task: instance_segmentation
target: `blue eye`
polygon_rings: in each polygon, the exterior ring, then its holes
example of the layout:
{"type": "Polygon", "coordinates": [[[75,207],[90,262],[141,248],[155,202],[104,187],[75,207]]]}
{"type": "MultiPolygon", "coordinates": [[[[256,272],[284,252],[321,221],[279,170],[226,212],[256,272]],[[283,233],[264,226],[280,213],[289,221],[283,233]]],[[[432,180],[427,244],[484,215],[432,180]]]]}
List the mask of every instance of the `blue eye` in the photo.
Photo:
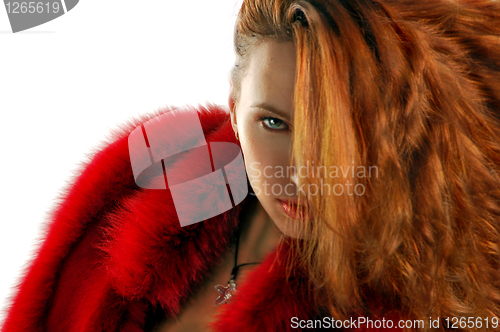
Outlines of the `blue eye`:
{"type": "Polygon", "coordinates": [[[288,125],[283,121],[277,118],[273,117],[264,117],[260,119],[262,122],[266,130],[275,131],[281,131],[288,130],[288,125]]]}

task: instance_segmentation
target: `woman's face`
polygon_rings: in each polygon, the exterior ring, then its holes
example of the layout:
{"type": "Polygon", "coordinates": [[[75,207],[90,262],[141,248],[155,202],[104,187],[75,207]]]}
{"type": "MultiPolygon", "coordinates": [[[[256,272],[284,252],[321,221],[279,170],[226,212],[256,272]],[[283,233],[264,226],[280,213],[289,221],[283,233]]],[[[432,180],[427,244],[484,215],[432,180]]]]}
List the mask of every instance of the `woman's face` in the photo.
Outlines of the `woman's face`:
{"type": "Polygon", "coordinates": [[[286,235],[296,238],[301,223],[301,216],[297,212],[297,206],[292,202],[299,196],[293,168],[289,168],[291,154],[293,122],[293,98],[295,67],[295,47],[293,42],[280,43],[272,41],[261,42],[252,52],[246,73],[242,80],[240,97],[232,111],[232,120],[239,137],[244,158],[247,174],[251,185],[256,195],[263,207],[281,231],[286,235]]]}

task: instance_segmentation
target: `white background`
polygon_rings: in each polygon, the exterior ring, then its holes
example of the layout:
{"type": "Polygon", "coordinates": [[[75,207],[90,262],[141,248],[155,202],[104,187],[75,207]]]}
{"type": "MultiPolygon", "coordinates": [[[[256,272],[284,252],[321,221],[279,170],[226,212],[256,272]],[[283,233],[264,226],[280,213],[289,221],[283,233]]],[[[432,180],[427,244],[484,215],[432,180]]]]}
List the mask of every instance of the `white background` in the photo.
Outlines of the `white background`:
{"type": "Polygon", "coordinates": [[[229,89],[229,71],[234,62],[232,35],[237,13],[242,1],[234,0],[146,1],[142,2],[109,0],[103,1],[81,0],[79,4],[66,14],[50,22],[16,34],[12,34],[5,7],[0,6],[0,175],[1,179],[0,202],[0,327],[4,319],[6,306],[15,284],[39,245],[44,225],[59,196],[74,176],[80,165],[107,136],[122,123],[141,114],[152,112],[163,106],[204,105],[209,102],[226,106],[229,89]]]}

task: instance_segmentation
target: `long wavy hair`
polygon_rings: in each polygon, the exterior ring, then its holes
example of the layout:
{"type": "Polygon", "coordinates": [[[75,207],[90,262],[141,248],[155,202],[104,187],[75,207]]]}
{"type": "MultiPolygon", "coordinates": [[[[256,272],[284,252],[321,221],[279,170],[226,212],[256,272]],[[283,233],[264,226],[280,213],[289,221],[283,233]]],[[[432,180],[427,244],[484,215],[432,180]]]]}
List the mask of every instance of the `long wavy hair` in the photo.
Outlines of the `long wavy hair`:
{"type": "Polygon", "coordinates": [[[238,100],[241,80],[245,73],[253,47],[264,41],[294,41],[297,53],[294,99],[294,121],[297,125],[293,132],[293,157],[297,164],[321,165],[327,167],[356,167],[356,172],[348,172],[339,177],[320,175],[300,178],[306,186],[358,185],[357,194],[331,194],[300,196],[309,203],[311,216],[307,221],[307,240],[295,248],[295,258],[308,272],[315,289],[316,304],[335,317],[395,312],[401,317],[428,321],[428,317],[500,317],[500,3],[490,0],[245,0],[238,15],[234,37],[237,60],[231,74],[234,100],[238,100]],[[368,176],[358,173],[359,167],[376,169],[379,173],[368,176]]]}

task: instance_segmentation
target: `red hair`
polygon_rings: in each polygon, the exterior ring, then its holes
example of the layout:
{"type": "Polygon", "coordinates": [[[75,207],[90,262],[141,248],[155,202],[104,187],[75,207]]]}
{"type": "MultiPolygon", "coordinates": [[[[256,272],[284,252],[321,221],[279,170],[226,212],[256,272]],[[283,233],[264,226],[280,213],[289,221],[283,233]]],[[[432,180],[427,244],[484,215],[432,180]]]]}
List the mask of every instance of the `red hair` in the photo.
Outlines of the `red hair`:
{"type": "Polygon", "coordinates": [[[362,195],[319,195],[307,197],[312,216],[308,223],[308,240],[296,248],[295,258],[307,270],[316,287],[317,306],[328,309],[334,317],[358,314],[367,316],[374,298],[382,311],[396,311],[405,318],[428,321],[428,317],[500,317],[500,3],[486,0],[316,0],[304,1],[282,0],[255,0],[243,2],[235,30],[235,47],[238,59],[232,73],[234,99],[238,100],[240,83],[254,45],[267,40],[295,42],[297,62],[294,98],[294,122],[303,124],[294,129],[293,157],[299,165],[308,162],[327,167],[377,167],[378,177],[361,177],[348,173],[344,178],[310,176],[301,180],[307,185],[362,185],[365,190],[362,195]]]}

